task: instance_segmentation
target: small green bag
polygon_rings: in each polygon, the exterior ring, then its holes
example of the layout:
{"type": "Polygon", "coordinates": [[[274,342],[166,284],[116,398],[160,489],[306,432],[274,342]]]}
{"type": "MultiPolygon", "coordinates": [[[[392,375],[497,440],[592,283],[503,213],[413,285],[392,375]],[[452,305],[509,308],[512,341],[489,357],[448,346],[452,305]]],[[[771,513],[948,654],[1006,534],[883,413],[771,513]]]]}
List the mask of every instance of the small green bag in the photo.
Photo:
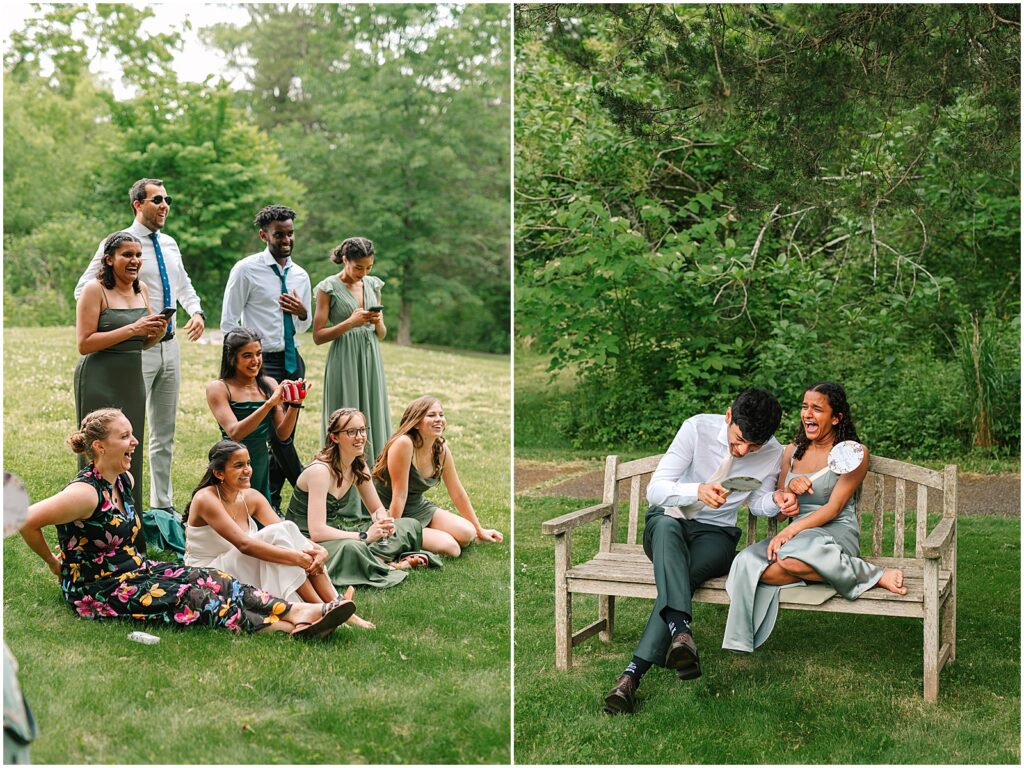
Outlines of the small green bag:
{"type": "Polygon", "coordinates": [[[172,551],[177,554],[177,558],[180,562],[185,551],[185,529],[180,517],[166,510],[158,508],[144,510],[142,517],[143,531],[148,550],[157,549],[172,551]]]}

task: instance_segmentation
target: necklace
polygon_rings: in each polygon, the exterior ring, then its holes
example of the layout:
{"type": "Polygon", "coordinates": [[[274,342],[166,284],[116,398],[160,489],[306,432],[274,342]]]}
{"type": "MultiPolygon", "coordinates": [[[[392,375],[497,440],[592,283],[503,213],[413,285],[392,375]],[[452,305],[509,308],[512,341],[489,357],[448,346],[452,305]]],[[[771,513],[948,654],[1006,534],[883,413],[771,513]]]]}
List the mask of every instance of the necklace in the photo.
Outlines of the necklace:
{"type": "MultiPolygon", "coordinates": [[[[220,485],[214,485],[216,490],[219,498],[222,504],[226,505],[228,502],[225,501],[220,491],[220,485]]],[[[241,500],[242,494],[242,490],[239,490],[234,500],[229,503],[236,504],[241,500]]]]}

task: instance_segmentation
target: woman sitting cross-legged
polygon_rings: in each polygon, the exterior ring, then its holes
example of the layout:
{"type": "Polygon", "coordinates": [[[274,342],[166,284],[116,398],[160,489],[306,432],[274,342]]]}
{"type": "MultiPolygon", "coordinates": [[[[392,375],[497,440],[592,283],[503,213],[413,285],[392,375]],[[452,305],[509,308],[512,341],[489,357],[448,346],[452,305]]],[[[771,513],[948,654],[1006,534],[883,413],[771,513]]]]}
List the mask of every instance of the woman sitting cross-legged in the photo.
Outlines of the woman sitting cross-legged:
{"type": "Polygon", "coordinates": [[[377,496],[363,454],[367,437],[365,421],[361,412],[350,407],[334,410],[328,421],[328,431],[324,447],[299,476],[286,515],[304,534],[328,550],[329,556],[324,566],[332,581],[338,587],[363,584],[376,587],[391,587],[406,578],[405,569],[441,563],[421,551],[422,527],[416,520],[392,520],[377,496]]]}
{"type": "Polygon", "coordinates": [[[781,587],[804,582],[824,582],[845,598],[853,600],[876,585],[898,594],[906,594],[903,571],[877,566],[860,558],[859,525],[855,509],[855,493],[868,472],[868,453],[865,447],[860,465],[843,475],[828,469],[829,454],[834,445],[846,441],[859,441],[844,388],[834,382],[820,382],[809,387],[802,398],[800,426],[794,441],[783,452],[778,489],[796,495],[799,509],[791,521],[773,537],[754,544],[741,551],[734,560],[726,584],[730,604],[722,648],[749,653],[768,639],[777,615],[781,587]]]}
{"type": "Polygon", "coordinates": [[[373,470],[374,482],[381,500],[389,506],[389,514],[397,520],[413,518],[423,525],[423,547],[428,551],[458,557],[464,547],[475,541],[501,542],[504,538],[498,530],[482,528],[467,493],[459,478],[452,453],[443,435],[446,423],[440,400],[425,395],[412,403],[405,410],[398,428],[385,445],[373,470]],[[424,497],[424,493],[442,480],[459,515],[443,510],[424,497]]]}
{"type": "Polygon", "coordinates": [[[250,631],[284,631],[297,636],[323,638],[354,614],[354,602],[342,598],[326,603],[288,602],[240,581],[215,568],[197,568],[150,560],[137,550],[142,523],[131,496],[130,462],[138,444],[129,421],[117,408],[92,411],[82,419],[80,429],[67,439],[75,453],[85,453],[92,463],[58,494],[33,504],[20,534],[59,579],[63,596],[82,618],[127,618],[181,625],[203,625],[250,631]],[[56,526],[59,545],[58,553],[52,552],[41,530],[48,525],[56,526]]]}
{"type": "MultiPolygon", "coordinates": [[[[308,603],[327,603],[337,598],[339,594],[322,567],[328,556],[327,550],[305,538],[293,522],[283,521],[277,516],[264,496],[251,488],[252,467],[246,446],[225,439],[211,447],[207,469],[185,510],[186,536],[185,565],[218,568],[245,582],[288,600],[298,599],[308,603]]],[[[374,625],[354,615],[348,620],[352,624],[368,628],[374,625]]],[[[351,599],[351,589],[344,597],[351,599]]]]}

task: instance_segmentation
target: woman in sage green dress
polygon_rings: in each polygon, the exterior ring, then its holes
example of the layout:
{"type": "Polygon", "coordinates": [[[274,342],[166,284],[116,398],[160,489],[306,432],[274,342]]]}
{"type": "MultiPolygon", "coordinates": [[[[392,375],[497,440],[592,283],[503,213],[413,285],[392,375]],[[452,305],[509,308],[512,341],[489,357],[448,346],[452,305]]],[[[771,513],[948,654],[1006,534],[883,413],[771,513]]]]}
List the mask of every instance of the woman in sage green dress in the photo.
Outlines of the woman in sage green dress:
{"type": "Polygon", "coordinates": [[[287,440],[295,429],[301,399],[291,397],[298,391],[289,379],[278,383],[263,373],[261,339],[255,332],[238,326],[225,334],[223,341],[222,360],[219,378],[209,383],[206,390],[208,404],[220,427],[222,437],[241,443],[248,449],[253,471],[250,485],[270,500],[268,431],[273,428],[280,439],[287,440]]]}
{"type": "MultiPolygon", "coordinates": [[[[86,284],[76,306],[76,330],[79,358],[74,373],[76,417],[79,424],[86,414],[107,407],[119,407],[139,434],[143,433],[145,424],[146,394],[142,368],[142,350],[158,343],[166,331],[168,321],[151,310],[146,286],[137,279],[142,261],[140,241],[126,231],[111,234],[104,242],[102,263],[96,279],[86,284]]],[[[142,509],[142,451],[133,455],[131,469],[134,485],[132,491],[136,509],[142,509]]],[[[86,467],[84,455],[79,456],[79,469],[86,467]]]]}
{"type": "Polygon", "coordinates": [[[313,321],[313,341],[318,345],[331,342],[325,368],[321,438],[326,443],[330,415],[339,408],[356,408],[367,418],[366,455],[371,465],[391,433],[391,422],[380,345],[386,334],[381,302],[382,279],[369,275],[375,260],[374,244],[366,238],[348,238],[332,252],[331,261],[344,266],[341,272],[322,281],[315,287],[316,305],[313,321]]]}
{"type": "Polygon", "coordinates": [[[329,555],[324,567],[337,587],[364,585],[382,588],[393,586],[406,578],[405,570],[430,564],[440,565],[439,559],[421,551],[422,525],[411,519],[396,521],[391,518],[377,496],[363,454],[367,438],[366,422],[359,411],[350,408],[335,410],[328,423],[328,434],[323,449],[299,477],[285,517],[296,524],[303,534],[327,549],[329,555]]]}
{"type": "Polygon", "coordinates": [[[897,594],[906,594],[901,570],[877,567],[859,557],[859,523],[856,516],[854,495],[868,471],[868,453],[865,447],[862,463],[853,471],[840,475],[830,470],[812,481],[812,475],[828,466],[828,455],[834,445],[847,440],[858,441],[844,387],[831,381],[813,384],[804,394],[800,427],[794,442],[784,449],[778,488],[797,495],[800,508],[790,523],[774,537],[757,542],[740,552],[733,562],[726,584],[730,605],[722,648],[749,653],[766,641],[777,618],[780,588],[791,584],[824,582],[846,599],[855,599],[873,586],[881,586],[897,594]]]}
{"type": "Polygon", "coordinates": [[[482,527],[467,493],[459,478],[452,453],[443,435],[446,422],[441,402],[433,397],[425,396],[416,400],[406,408],[397,431],[384,446],[373,471],[374,483],[381,501],[389,506],[389,514],[397,520],[413,518],[423,525],[423,546],[427,551],[458,557],[464,547],[475,541],[500,542],[504,539],[499,531],[482,527]],[[424,493],[442,480],[459,515],[443,510],[424,497],[424,493]]]}

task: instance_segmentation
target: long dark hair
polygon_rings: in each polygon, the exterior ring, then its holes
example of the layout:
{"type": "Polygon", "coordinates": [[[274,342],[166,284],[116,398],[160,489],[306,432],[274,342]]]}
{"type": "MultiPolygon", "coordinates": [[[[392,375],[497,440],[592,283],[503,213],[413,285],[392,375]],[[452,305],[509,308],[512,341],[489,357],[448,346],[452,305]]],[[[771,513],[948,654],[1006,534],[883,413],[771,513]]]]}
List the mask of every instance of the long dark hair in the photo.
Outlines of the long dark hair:
{"type": "MultiPolygon", "coordinates": [[[[262,345],[261,338],[255,331],[242,327],[236,327],[224,334],[221,365],[219,378],[223,380],[233,377],[237,369],[237,356],[240,349],[249,343],[256,342],[262,345]]],[[[270,385],[265,376],[262,364],[256,376],[256,381],[260,390],[269,398],[272,392],[270,385]]]]}
{"type": "MultiPolygon", "coordinates": [[[[373,470],[373,476],[379,480],[384,481],[387,475],[387,459],[389,451],[396,440],[403,435],[408,435],[417,449],[423,445],[423,438],[416,429],[416,425],[421,421],[434,404],[440,405],[440,400],[432,396],[424,396],[417,399],[406,408],[399,425],[395,432],[388,440],[380,453],[373,470]]],[[[445,440],[443,436],[436,439],[433,445],[431,457],[434,476],[439,476],[443,470],[443,463],[445,440]]]]}
{"type": "MultiPolygon", "coordinates": [[[[116,282],[112,266],[105,261],[108,256],[113,257],[120,246],[126,242],[133,242],[141,247],[141,241],[129,232],[119,231],[108,236],[103,243],[103,254],[101,258],[101,263],[96,276],[106,289],[115,288],[116,282]]],[[[139,294],[141,290],[138,276],[132,283],[134,293],[139,294]]]]}
{"type": "MultiPolygon", "coordinates": [[[[343,483],[343,466],[341,462],[341,451],[338,443],[330,439],[330,435],[343,431],[355,416],[363,417],[365,427],[366,421],[362,412],[354,408],[341,408],[332,412],[329,417],[325,439],[325,444],[315,458],[327,464],[333,477],[339,486],[343,483]]],[[[369,468],[362,453],[354,459],[350,465],[354,478],[354,482],[357,486],[370,480],[369,468]]]]}
{"type": "Polygon", "coordinates": [[[187,523],[191,504],[196,493],[207,487],[220,484],[221,480],[215,476],[214,472],[223,472],[230,457],[240,450],[246,449],[244,445],[232,440],[221,440],[214,444],[208,453],[208,465],[199,483],[193,490],[182,516],[183,524],[187,523]]]}
{"type": "MultiPolygon", "coordinates": [[[[833,430],[833,445],[848,440],[860,441],[856,431],[846,393],[842,385],[834,382],[822,381],[808,387],[805,392],[817,392],[825,395],[833,412],[833,416],[839,417],[840,421],[835,426],[833,430]]],[[[795,447],[794,459],[800,459],[810,444],[810,440],[806,435],[802,418],[794,440],[795,447]]]]}

